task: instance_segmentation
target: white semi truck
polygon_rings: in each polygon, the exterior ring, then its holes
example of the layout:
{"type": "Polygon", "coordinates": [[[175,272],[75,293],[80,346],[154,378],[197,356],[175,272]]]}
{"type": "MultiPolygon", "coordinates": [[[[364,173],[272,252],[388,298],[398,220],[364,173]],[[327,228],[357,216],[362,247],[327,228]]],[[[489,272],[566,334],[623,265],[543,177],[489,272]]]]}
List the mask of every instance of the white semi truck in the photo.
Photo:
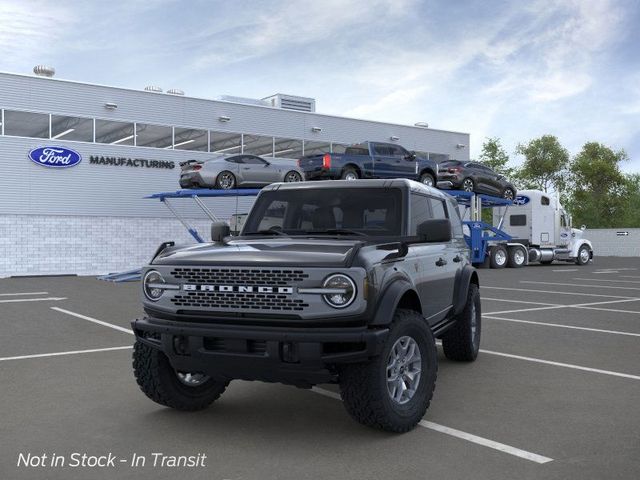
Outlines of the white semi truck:
{"type": "Polygon", "coordinates": [[[558,198],[538,190],[524,190],[519,192],[512,205],[507,207],[496,207],[493,222],[494,226],[511,236],[511,240],[505,243],[495,243],[490,246],[489,255],[492,266],[499,268],[506,265],[516,267],[535,262],[548,265],[554,261],[571,262],[582,266],[593,260],[593,248],[591,242],[584,237],[586,227],[572,228],[572,219],[562,206],[558,198]]]}

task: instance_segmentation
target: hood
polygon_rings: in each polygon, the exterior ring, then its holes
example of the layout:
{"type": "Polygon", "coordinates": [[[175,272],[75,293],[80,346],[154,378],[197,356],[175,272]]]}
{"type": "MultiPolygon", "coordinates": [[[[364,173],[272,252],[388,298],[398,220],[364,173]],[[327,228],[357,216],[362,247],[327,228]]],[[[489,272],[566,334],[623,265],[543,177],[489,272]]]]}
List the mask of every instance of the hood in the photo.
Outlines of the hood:
{"type": "Polygon", "coordinates": [[[151,262],[155,265],[223,265],[319,267],[323,266],[340,267],[349,267],[356,252],[362,242],[355,240],[309,239],[288,238],[248,239],[231,240],[224,244],[208,243],[185,247],[172,247],[166,249],[151,262]]]}

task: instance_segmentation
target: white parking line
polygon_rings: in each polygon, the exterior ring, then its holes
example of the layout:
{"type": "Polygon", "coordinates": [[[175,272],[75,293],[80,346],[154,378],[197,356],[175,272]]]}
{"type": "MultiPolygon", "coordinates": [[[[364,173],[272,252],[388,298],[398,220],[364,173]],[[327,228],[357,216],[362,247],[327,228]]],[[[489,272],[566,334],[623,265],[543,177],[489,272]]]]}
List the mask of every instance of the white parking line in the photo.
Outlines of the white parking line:
{"type": "Polygon", "coordinates": [[[640,284],[640,281],[622,280],[617,280],[603,279],[597,278],[599,279],[588,278],[584,278],[574,277],[573,280],[581,280],[605,282],[623,283],[627,283],[640,284]]]}
{"type": "MultiPolygon", "coordinates": [[[[524,288],[503,287],[489,286],[482,286],[481,289],[495,289],[500,290],[515,291],[527,293],[544,293],[564,295],[580,296],[603,297],[609,298],[628,299],[637,299],[638,297],[621,296],[617,295],[599,294],[579,292],[566,292],[554,291],[540,290],[524,288]]],[[[575,286],[575,284],[571,284],[569,285],[575,286]]]]}
{"type": "Polygon", "coordinates": [[[599,369],[577,365],[540,359],[536,358],[517,355],[480,349],[480,352],[487,354],[516,359],[526,361],[543,364],[578,370],[593,373],[597,373],[612,376],[626,378],[634,380],[640,380],[640,376],[618,372],[599,369]]]}
{"type": "MultiPolygon", "coordinates": [[[[484,315],[496,315],[510,313],[526,312],[564,308],[580,308],[609,311],[617,311],[612,309],[591,307],[595,305],[606,305],[616,303],[622,303],[640,301],[640,298],[628,298],[629,299],[603,301],[601,302],[595,302],[576,304],[559,304],[543,307],[542,307],[508,310],[504,311],[488,312],[484,313],[484,315]]],[[[623,312],[636,313],[630,311],[620,310],[623,312]]]]}
{"type": "Polygon", "coordinates": [[[71,355],[101,352],[129,349],[134,348],[131,346],[123,346],[119,347],[114,347],[94,349],[71,351],[29,355],[17,356],[0,358],[0,361],[6,361],[27,359],[49,357],[71,355]]]}
{"type": "Polygon", "coordinates": [[[520,283],[533,284],[551,285],[564,286],[569,286],[581,288],[585,287],[592,288],[608,288],[622,290],[640,290],[640,287],[625,287],[606,285],[588,285],[586,284],[578,285],[574,283],[557,283],[549,282],[531,281],[521,280],[520,283]]]}
{"type": "Polygon", "coordinates": [[[26,302],[49,301],[59,301],[68,299],[65,297],[47,297],[45,298],[35,298],[23,299],[25,298],[17,299],[8,299],[0,300],[0,303],[17,303],[26,302]]]}
{"type": "Polygon", "coordinates": [[[640,276],[630,275],[620,275],[621,278],[640,278],[640,276]]]}
{"type": "Polygon", "coordinates": [[[494,301],[512,303],[530,304],[535,305],[552,306],[556,306],[560,304],[536,302],[529,301],[515,300],[496,298],[491,298],[482,296],[482,300],[494,301]]]}
{"type": "Polygon", "coordinates": [[[47,295],[50,293],[48,292],[23,292],[19,293],[0,293],[0,296],[14,296],[33,295],[47,295]]]}
{"type": "Polygon", "coordinates": [[[636,337],[640,337],[640,333],[636,333],[620,331],[582,327],[577,326],[543,322],[532,321],[507,318],[503,318],[487,315],[482,315],[482,318],[487,318],[493,320],[497,320],[516,323],[520,323],[552,327],[580,330],[598,333],[602,333],[636,337]]]}
{"type": "MultiPolygon", "coordinates": [[[[429,421],[423,420],[419,422],[420,426],[486,447],[540,464],[551,462],[553,459],[517,448],[472,434],[429,421]]],[[[316,393],[337,400],[341,400],[340,394],[317,387],[313,387],[311,390],[316,393]]]]}
{"type": "Polygon", "coordinates": [[[90,317],[57,307],[49,307],[53,310],[73,316],[84,320],[104,326],[129,334],[133,334],[133,330],[126,328],[106,322],[90,317]]]}
{"type": "Polygon", "coordinates": [[[553,272],[570,272],[579,271],[579,269],[554,269],[553,272]]]}

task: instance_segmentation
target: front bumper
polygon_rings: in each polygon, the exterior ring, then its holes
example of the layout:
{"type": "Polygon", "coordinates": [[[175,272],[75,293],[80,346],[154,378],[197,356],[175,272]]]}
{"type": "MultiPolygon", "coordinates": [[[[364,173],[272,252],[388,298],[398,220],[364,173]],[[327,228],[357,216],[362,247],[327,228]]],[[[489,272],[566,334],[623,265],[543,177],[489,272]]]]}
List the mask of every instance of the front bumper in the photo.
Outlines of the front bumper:
{"type": "Polygon", "coordinates": [[[340,364],[362,362],[379,354],[388,334],[388,329],[372,329],[365,327],[323,328],[286,328],[207,324],[170,321],[146,317],[132,322],[132,327],[138,341],[163,352],[177,371],[200,372],[216,378],[254,380],[283,383],[306,387],[321,383],[337,382],[336,366],[340,364]]]}

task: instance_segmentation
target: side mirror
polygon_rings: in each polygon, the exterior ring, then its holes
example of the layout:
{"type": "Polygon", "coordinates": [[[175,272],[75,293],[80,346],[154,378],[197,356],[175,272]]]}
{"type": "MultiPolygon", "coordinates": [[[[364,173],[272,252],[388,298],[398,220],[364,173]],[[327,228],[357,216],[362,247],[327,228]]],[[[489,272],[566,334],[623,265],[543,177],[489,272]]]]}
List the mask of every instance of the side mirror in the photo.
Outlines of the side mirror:
{"type": "Polygon", "coordinates": [[[584,231],[585,229],[586,231],[586,225],[582,224],[584,225],[581,225],[580,229],[584,231]]]}
{"type": "Polygon", "coordinates": [[[411,161],[415,160],[416,156],[415,152],[411,151],[404,157],[406,161],[407,160],[411,161]]]}
{"type": "Polygon", "coordinates": [[[223,238],[230,236],[230,226],[225,222],[213,222],[211,226],[211,238],[213,242],[218,243],[223,243],[223,238]]]}
{"type": "Polygon", "coordinates": [[[417,234],[422,242],[436,243],[437,242],[447,242],[452,239],[451,224],[450,219],[431,219],[423,222],[417,226],[417,234]]]}

